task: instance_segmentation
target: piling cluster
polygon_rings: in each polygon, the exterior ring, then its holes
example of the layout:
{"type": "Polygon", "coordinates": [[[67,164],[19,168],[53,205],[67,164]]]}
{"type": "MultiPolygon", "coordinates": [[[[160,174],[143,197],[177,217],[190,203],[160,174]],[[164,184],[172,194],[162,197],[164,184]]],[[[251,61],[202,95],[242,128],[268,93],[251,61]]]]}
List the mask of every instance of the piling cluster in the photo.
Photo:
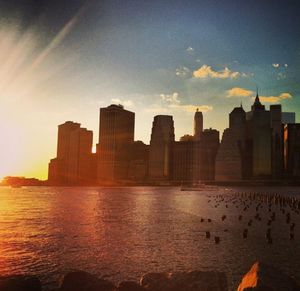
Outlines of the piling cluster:
{"type": "MultiPolygon", "coordinates": [[[[208,204],[212,206],[213,210],[219,208],[227,211],[233,208],[240,209],[240,212],[237,216],[237,222],[243,223],[244,227],[242,230],[241,237],[246,240],[249,236],[250,230],[254,224],[259,225],[259,227],[265,227],[265,239],[268,244],[272,245],[275,239],[272,229],[273,229],[277,221],[284,221],[286,225],[286,229],[289,234],[288,237],[291,241],[295,239],[296,217],[300,215],[300,197],[291,196],[277,193],[247,192],[236,192],[231,195],[225,194],[218,194],[209,196],[208,204]]],[[[220,223],[225,223],[228,219],[228,214],[223,213],[220,218],[220,223]]],[[[218,245],[221,241],[221,236],[215,236],[213,241],[218,245]]],[[[210,239],[211,237],[211,230],[207,230],[205,233],[205,238],[210,239]]],[[[205,222],[205,218],[201,218],[201,222],[205,222]]],[[[223,231],[228,232],[228,227],[223,231]]],[[[210,217],[206,220],[211,222],[210,217]]]]}

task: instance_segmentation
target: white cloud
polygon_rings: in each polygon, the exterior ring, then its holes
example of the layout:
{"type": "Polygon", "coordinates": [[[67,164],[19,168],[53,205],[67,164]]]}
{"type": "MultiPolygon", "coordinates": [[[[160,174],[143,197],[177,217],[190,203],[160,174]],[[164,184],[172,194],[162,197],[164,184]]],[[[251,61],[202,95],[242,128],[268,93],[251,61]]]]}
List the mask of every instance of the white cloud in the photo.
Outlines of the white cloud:
{"type": "Polygon", "coordinates": [[[189,53],[190,53],[194,52],[194,48],[190,46],[185,50],[189,53]]]}
{"type": "Polygon", "coordinates": [[[174,94],[160,94],[160,96],[162,100],[167,102],[168,103],[175,104],[179,104],[180,102],[180,100],[178,100],[178,95],[180,95],[176,92],[172,93],[174,94]]]}
{"type": "Polygon", "coordinates": [[[280,73],[282,72],[278,73],[277,78],[277,80],[281,80],[286,79],[286,74],[284,73],[280,73]]]}
{"type": "Polygon", "coordinates": [[[280,66],[280,64],[278,63],[274,63],[271,65],[275,68],[279,68],[280,66]]]}
{"type": "Polygon", "coordinates": [[[114,103],[123,105],[125,107],[132,107],[134,106],[134,102],[131,100],[122,100],[118,98],[112,98],[111,101],[112,102],[114,103]]]}
{"type": "Polygon", "coordinates": [[[262,102],[273,103],[280,102],[282,100],[291,99],[292,97],[293,96],[289,93],[285,92],[286,93],[281,93],[280,95],[276,96],[261,96],[259,97],[261,101],[262,102]]]}
{"type": "Polygon", "coordinates": [[[174,104],[170,106],[171,108],[180,110],[186,112],[192,113],[196,112],[197,109],[202,112],[208,112],[213,110],[213,106],[209,105],[194,105],[190,104],[184,105],[174,104]]]}
{"type": "Polygon", "coordinates": [[[253,96],[254,92],[253,91],[238,87],[233,87],[235,88],[232,88],[226,91],[226,96],[229,97],[248,97],[253,96]]]}
{"type": "Polygon", "coordinates": [[[289,67],[288,66],[288,64],[284,64],[285,68],[289,67]]]}
{"type": "Polygon", "coordinates": [[[242,76],[244,77],[248,75],[244,74],[239,73],[241,72],[232,71],[228,68],[226,66],[223,70],[217,71],[213,70],[211,66],[205,65],[203,65],[197,70],[193,72],[193,76],[196,78],[205,79],[209,78],[222,79],[226,79],[231,78],[229,79],[234,79],[238,77],[242,76]]]}
{"type": "Polygon", "coordinates": [[[203,112],[207,112],[213,110],[213,107],[209,105],[202,105],[186,104],[182,104],[180,100],[179,99],[179,94],[176,92],[175,92],[171,94],[160,94],[161,100],[163,101],[162,108],[167,108],[171,110],[177,110],[185,112],[194,112],[198,109],[203,112]]]}
{"type": "Polygon", "coordinates": [[[188,68],[183,66],[184,67],[180,67],[176,69],[176,73],[175,71],[176,76],[181,77],[187,77],[185,76],[189,75],[190,71],[188,68]]]}

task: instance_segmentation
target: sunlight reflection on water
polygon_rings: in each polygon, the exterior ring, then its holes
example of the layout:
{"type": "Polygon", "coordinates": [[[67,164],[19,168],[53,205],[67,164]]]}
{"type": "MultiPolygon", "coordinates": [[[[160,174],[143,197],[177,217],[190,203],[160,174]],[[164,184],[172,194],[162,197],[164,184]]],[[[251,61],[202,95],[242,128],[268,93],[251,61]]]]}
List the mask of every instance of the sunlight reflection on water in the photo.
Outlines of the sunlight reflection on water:
{"type": "MultiPolygon", "coordinates": [[[[227,208],[223,204],[216,209],[212,203],[208,203],[208,197],[220,193],[227,195],[231,192],[221,188],[216,192],[203,192],[181,191],[177,188],[156,188],[146,187],[124,188],[72,188],[32,187],[16,189],[1,187],[0,192],[0,275],[25,273],[38,275],[47,286],[54,286],[60,276],[73,269],[81,269],[99,275],[104,275],[116,282],[126,279],[138,280],[143,273],[153,271],[174,271],[195,269],[224,271],[228,274],[229,284],[233,288],[255,260],[266,260],[293,276],[300,282],[300,246],[298,242],[300,237],[300,215],[292,214],[292,219],[296,224],[294,241],[289,241],[289,229],[285,222],[284,217],[277,208],[278,218],[272,229],[274,240],[273,245],[268,245],[265,238],[266,224],[269,215],[266,209],[259,210],[263,221],[254,221],[249,231],[249,238],[245,240],[241,234],[247,223],[247,219],[255,215],[255,206],[247,213],[242,221],[238,221],[238,216],[243,210],[232,205],[227,208]],[[221,237],[221,243],[217,245],[205,238],[205,230],[221,237]],[[201,218],[211,218],[212,222],[201,222],[201,218]],[[223,223],[220,219],[223,214],[227,214],[227,218],[223,223]]],[[[296,195],[300,192],[297,188],[282,189],[273,191],[296,195]]],[[[239,188],[231,191],[245,191],[239,188]]],[[[261,191],[253,188],[249,191],[261,191]]]]}

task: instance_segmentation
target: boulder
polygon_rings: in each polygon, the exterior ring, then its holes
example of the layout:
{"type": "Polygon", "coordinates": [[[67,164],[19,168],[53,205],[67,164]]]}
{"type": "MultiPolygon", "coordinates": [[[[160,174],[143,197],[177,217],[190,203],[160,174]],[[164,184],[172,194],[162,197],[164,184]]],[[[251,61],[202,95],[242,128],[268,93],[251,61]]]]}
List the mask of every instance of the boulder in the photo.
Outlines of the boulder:
{"type": "Polygon", "coordinates": [[[153,291],[205,291],[228,291],[227,279],[225,274],[220,272],[210,271],[192,271],[190,272],[162,273],[150,273],[143,276],[141,280],[141,284],[146,290],[153,291]]]}
{"type": "Polygon", "coordinates": [[[170,286],[169,291],[177,291],[181,290],[190,291],[228,291],[227,278],[225,273],[213,271],[192,271],[188,272],[178,272],[170,274],[170,286]]]}
{"type": "Polygon", "coordinates": [[[116,288],[113,283],[109,281],[104,279],[100,279],[97,277],[89,273],[82,271],[73,271],[64,276],[64,277],[59,290],[62,291],[112,291],[116,288]]]}
{"type": "Polygon", "coordinates": [[[145,291],[146,289],[140,285],[135,282],[131,281],[124,281],[120,283],[117,288],[116,291],[145,291]]]}
{"type": "Polygon", "coordinates": [[[42,289],[40,280],[36,277],[35,276],[31,276],[15,275],[17,276],[12,276],[0,278],[0,291],[41,291],[42,289]]]}
{"type": "Polygon", "coordinates": [[[140,285],[147,289],[145,290],[158,291],[167,290],[167,289],[169,282],[169,274],[167,273],[148,273],[144,275],[143,275],[140,281],[140,285]]]}
{"type": "Polygon", "coordinates": [[[237,291],[300,291],[300,287],[297,284],[295,280],[283,273],[279,270],[265,263],[259,262],[255,262],[252,266],[250,270],[243,277],[241,282],[238,287],[237,291]]]}

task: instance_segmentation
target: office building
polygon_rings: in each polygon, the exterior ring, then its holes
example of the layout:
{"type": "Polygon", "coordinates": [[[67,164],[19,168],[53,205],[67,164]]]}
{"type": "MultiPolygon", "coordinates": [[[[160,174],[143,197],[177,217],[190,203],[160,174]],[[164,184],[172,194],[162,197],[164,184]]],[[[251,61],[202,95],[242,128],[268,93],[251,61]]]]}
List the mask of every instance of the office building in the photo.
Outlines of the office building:
{"type": "Polygon", "coordinates": [[[51,184],[62,185],[90,184],[93,179],[92,166],[92,146],[93,132],[81,127],[79,123],[68,121],[58,126],[57,153],[57,157],[51,160],[49,164],[48,179],[51,184]]]}
{"type": "Polygon", "coordinates": [[[98,183],[113,183],[117,181],[128,179],[128,171],[130,156],[130,147],[134,140],[134,130],[135,114],[132,112],[124,109],[123,105],[112,105],[100,109],[99,142],[97,146],[98,163],[97,176],[98,183]]]}
{"type": "Polygon", "coordinates": [[[154,119],[152,126],[152,130],[149,151],[149,178],[151,181],[170,180],[172,177],[172,166],[173,144],[175,139],[174,130],[174,124],[172,116],[164,115],[156,115],[154,119]]]}
{"type": "Polygon", "coordinates": [[[197,142],[198,141],[201,139],[201,135],[203,131],[203,116],[202,112],[201,112],[197,109],[194,116],[194,138],[197,142]]]}
{"type": "Polygon", "coordinates": [[[247,165],[245,159],[245,144],[246,122],[246,114],[242,106],[233,109],[229,116],[229,128],[225,129],[223,134],[221,143],[218,152],[216,159],[216,180],[221,181],[236,180],[240,180],[244,178],[245,173],[247,165]]]}
{"type": "Polygon", "coordinates": [[[286,175],[290,178],[300,178],[300,124],[298,123],[296,124],[288,124],[284,125],[284,155],[285,167],[286,175]]]}

